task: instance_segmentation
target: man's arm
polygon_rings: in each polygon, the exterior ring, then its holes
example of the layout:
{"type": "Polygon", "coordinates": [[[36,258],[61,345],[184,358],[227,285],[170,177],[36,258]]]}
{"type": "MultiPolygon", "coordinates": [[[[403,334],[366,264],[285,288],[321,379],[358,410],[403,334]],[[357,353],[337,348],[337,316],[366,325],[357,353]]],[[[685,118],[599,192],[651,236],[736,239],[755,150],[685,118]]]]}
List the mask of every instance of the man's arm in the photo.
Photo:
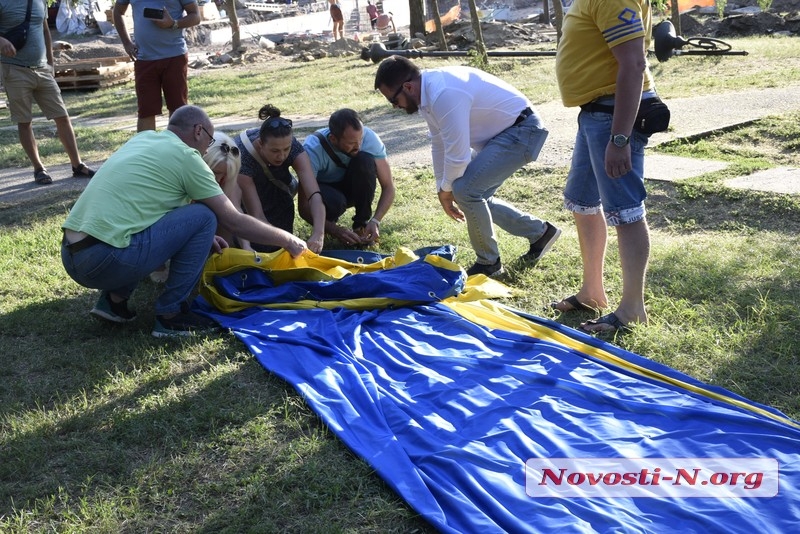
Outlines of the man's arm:
{"type": "Polygon", "coordinates": [[[300,184],[298,202],[298,210],[310,214],[312,229],[312,234],[307,243],[310,250],[318,254],[322,251],[325,234],[326,211],[317,180],[309,157],[307,152],[302,152],[293,160],[292,167],[296,172],[300,184]]]}
{"type": "Polygon", "coordinates": [[[197,3],[194,2],[183,6],[186,15],[177,19],[173,19],[166,9],[162,19],[152,21],[158,26],[163,29],[177,28],[182,29],[198,25],[201,21],[201,17],[197,3]]]}
{"type": "Polygon", "coordinates": [[[381,190],[377,205],[372,219],[368,221],[365,227],[365,243],[373,243],[380,235],[380,223],[386,215],[390,208],[395,197],[395,187],[390,167],[387,158],[376,158],[377,180],[381,190]]]}
{"type": "Polygon", "coordinates": [[[239,212],[224,194],[198,200],[210,208],[217,217],[218,223],[231,232],[236,235],[257,243],[279,246],[285,249],[294,257],[301,256],[306,249],[305,242],[288,232],[258,220],[253,217],[239,212]]]}
{"type": "Polygon", "coordinates": [[[54,68],[54,58],[52,46],[52,41],[51,34],[49,30],[48,22],[47,17],[44,17],[43,24],[43,31],[45,47],[46,56],[48,65],[54,68]]]}
{"type": "MultiPolygon", "coordinates": [[[[472,158],[472,153],[470,143],[470,110],[472,103],[469,96],[461,92],[454,92],[445,96],[439,96],[431,106],[431,113],[439,125],[438,138],[432,137],[432,155],[434,159],[434,170],[437,177],[437,185],[439,190],[447,192],[452,191],[452,182],[463,175],[472,158]],[[437,168],[437,157],[439,167],[437,168]]],[[[429,128],[435,136],[433,129],[429,128]]]]}
{"type": "Polygon", "coordinates": [[[115,2],[112,13],[113,23],[122,44],[126,52],[132,60],[136,60],[138,52],[138,48],[133,43],[125,23],[124,16],[128,8],[128,4],[121,4],[115,2]]]}
{"type": "MultiPolygon", "coordinates": [[[[618,64],[614,110],[612,122],[612,135],[621,134],[627,136],[631,135],[641,98],[646,61],[644,49],[644,37],[639,37],[616,46],[610,49],[618,64]]],[[[618,147],[609,141],[606,149],[605,162],[605,171],[612,178],[620,177],[631,170],[631,158],[630,143],[624,147],[618,147]]]]}

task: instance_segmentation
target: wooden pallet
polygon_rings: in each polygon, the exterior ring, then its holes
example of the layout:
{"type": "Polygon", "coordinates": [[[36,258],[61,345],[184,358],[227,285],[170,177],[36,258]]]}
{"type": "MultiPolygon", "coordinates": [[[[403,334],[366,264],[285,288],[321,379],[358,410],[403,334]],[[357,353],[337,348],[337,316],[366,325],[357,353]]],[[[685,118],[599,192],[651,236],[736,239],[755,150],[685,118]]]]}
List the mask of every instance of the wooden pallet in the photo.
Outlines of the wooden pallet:
{"type": "Polygon", "coordinates": [[[134,64],[127,56],[97,58],[93,59],[55,65],[55,78],[61,90],[85,90],[102,88],[120,84],[132,79],[134,74],[134,64]]]}

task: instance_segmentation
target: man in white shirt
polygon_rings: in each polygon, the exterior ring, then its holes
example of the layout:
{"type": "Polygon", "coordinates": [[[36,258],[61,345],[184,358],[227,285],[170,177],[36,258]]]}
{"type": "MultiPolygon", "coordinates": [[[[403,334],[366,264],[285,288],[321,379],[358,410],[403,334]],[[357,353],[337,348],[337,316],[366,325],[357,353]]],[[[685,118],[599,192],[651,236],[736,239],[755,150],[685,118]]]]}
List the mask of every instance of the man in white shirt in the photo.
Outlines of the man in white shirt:
{"type": "Polygon", "coordinates": [[[493,223],[511,234],[526,238],[530,244],[529,250],[520,260],[534,264],[547,252],[560,235],[560,229],[497,198],[494,193],[512,174],[537,157],[548,134],[529,100],[519,91],[502,80],[481,70],[469,67],[453,66],[421,71],[407,58],[394,55],[383,60],[376,73],[375,86],[393,106],[403,109],[409,114],[417,112],[426,120],[432,141],[432,156],[439,200],[446,213],[453,219],[466,222],[471,244],[477,256],[476,263],[466,271],[468,275],[483,274],[490,276],[502,274],[503,269],[493,223]]]}

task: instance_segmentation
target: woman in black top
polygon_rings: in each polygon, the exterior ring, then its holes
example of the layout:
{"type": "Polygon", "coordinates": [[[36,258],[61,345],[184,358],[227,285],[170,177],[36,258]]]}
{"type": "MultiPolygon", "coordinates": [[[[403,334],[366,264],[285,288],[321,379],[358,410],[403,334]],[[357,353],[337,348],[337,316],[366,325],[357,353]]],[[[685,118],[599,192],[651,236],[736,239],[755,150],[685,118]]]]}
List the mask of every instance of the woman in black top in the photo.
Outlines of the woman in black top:
{"type": "MultiPolygon", "coordinates": [[[[280,110],[271,105],[265,105],[259,112],[259,118],[263,120],[261,127],[247,130],[235,138],[241,152],[241,168],[238,180],[242,193],[242,200],[247,213],[292,233],[295,213],[295,197],[298,193],[308,199],[311,207],[313,224],[312,235],[307,241],[308,249],[316,253],[321,252],[324,240],[325,210],[310,160],[302,145],[293,135],[292,122],[280,116],[280,110]]],[[[275,247],[251,243],[254,249],[263,252],[275,251],[275,247]]]]}

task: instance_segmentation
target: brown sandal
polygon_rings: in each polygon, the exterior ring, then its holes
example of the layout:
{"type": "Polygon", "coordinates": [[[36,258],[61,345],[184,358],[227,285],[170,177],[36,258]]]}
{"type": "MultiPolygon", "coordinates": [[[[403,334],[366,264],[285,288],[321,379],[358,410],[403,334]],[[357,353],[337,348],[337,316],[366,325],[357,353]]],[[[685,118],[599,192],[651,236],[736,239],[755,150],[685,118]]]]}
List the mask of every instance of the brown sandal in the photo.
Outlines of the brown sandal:
{"type": "Polygon", "coordinates": [[[595,311],[595,309],[590,306],[580,302],[575,295],[573,295],[563,299],[560,301],[555,301],[550,303],[550,308],[564,313],[576,311],[595,311]],[[566,303],[572,307],[570,309],[564,310],[559,309],[558,305],[562,303],[566,303]]]}
{"type": "Polygon", "coordinates": [[[82,162],[77,166],[72,166],[73,174],[73,178],[91,178],[95,175],[95,171],[87,166],[82,162]]]}
{"type": "Polygon", "coordinates": [[[40,185],[45,185],[50,184],[53,182],[52,178],[49,174],[46,169],[42,168],[42,169],[34,171],[34,182],[40,185]]]}

